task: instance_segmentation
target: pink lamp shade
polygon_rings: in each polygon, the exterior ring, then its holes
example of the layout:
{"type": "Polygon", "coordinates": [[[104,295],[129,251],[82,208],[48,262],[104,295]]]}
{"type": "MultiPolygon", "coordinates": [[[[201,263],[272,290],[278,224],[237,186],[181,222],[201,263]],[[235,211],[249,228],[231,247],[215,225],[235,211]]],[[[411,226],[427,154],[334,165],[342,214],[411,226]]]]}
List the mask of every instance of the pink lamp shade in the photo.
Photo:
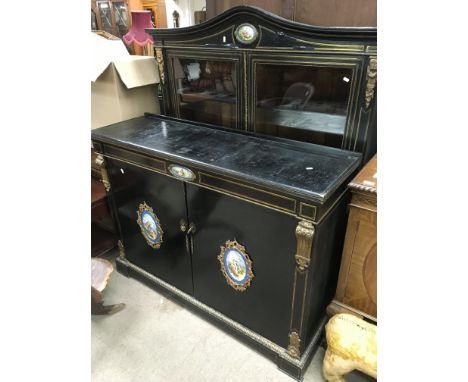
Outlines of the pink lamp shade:
{"type": "Polygon", "coordinates": [[[129,45],[133,42],[140,46],[145,46],[149,43],[153,43],[153,40],[151,36],[145,32],[145,28],[153,28],[150,11],[131,11],[131,15],[132,23],[130,31],[126,34],[123,37],[124,42],[129,45]]]}

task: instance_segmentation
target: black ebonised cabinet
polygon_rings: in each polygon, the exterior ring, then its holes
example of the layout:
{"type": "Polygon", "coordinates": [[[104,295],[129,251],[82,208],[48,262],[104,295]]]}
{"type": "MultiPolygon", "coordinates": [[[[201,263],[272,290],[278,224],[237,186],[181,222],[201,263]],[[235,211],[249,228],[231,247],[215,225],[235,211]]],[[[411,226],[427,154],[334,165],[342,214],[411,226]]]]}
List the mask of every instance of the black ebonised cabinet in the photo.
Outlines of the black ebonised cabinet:
{"type": "Polygon", "coordinates": [[[299,380],[318,345],[326,317],[325,310],[335,291],[344,238],[349,192],[345,186],[376,149],[376,30],[372,28],[320,28],[291,22],[253,7],[236,7],[204,23],[188,28],[147,30],[153,35],[162,84],[163,116],[148,115],[93,130],[94,147],[102,158],[103,179],[109,181],[112,210],[119,229],[121,254],[117,262],[119,271],[168,293],[274,356],[280,368],[299,380]]]}
{"type": "Polygon", "coordinates": [[[299,142],[309,142],[363,153],[363,164],[376,153],[377,39],[376,28],[366,27],[352,28],[318,27],[289,21],[255,7],[240,6],[232,8],[202,24],[191,27],[172,29],[148,29],[147,32],[153,36],[162,80],[163,96],[162,111],[166,115],[269,136],[279,137],[299,142]]]}
{"type": "Polygon", "coordinates": [[[92,136],[95,149],[103,159],[103,178],[109,181],[111,202],[120,233],[121,256],[117,261],[119,271],[162,289],[206,314],[275,356],[280,367],[296,378],[300,378],[318,343],[325,317],[325,308],[333,296],[346,222],[346,207],[349,197],[345,186],[360,165],[361,154],[310,144],[302,148],[288,141],[275,138],[260,138],[250,134],[218,129],[194,122],[189,123],[166,117],[148,115],[93,130],[92,136]]]}

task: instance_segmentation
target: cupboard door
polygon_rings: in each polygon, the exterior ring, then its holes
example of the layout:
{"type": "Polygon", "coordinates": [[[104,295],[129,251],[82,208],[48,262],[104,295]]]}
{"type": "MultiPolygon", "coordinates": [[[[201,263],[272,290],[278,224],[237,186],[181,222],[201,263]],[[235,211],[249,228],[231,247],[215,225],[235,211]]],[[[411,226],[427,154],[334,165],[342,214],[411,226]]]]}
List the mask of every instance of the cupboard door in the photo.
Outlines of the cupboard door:
{"type": "Polygon", "coordinates": [[[293,217],[203,188],[187,183],[187,196],[189,220],[196,224],[196,231],[193,237],[194,248],[192,257],[193,263],[194,296],[204,303],[283,347],[287,347],[290,322],[295,264],[294,256],[296,249],[295,229],[298,221],[293,217]],[[231,244],[233,249],[244,247],[250,261],[253,277],[244,269],[248,262],[244,262],[239,253],[227,253],[227,272],[232,278],[222,272],[222,264],[218,257],[222,251],[221,246],[228,252],[231,244]],[[238,285],[250,283],[244,290],[238,285]]]}
{"type": "Polygon", "coordinates": [[[345,304],[351,307],[368,314],[373,318],[377,319],[377,214],[367,209],[361,208],[351,205],[349,217],[339,281],[337,289],[336,297],[345,304]]]}
{"type": "Polygon", "coordinates": [[[194,54],[172,50],[167,51],[168,72],[174,75],[169,77],[172,82],[171,89],[171,102],[167,102],[176,117],[193,121],[217,125],[235,129],[239,129],[244,122],[241,113],[242,75],[240,54],[227,54],[217,55],[200,53],[194,54]]]}
{"type": "Polygon", "coordinates": [[[127,259],[134,264],[189,294],[193,294],[190,252],[186,245],[185,235],[181,230],[180,225],[181,219],[187,220],[184,184],[169,177],[115,160],[107,159],[107,163],[114,199],[127,259]],[[141,227],[138,221],[140,214],[140,219],[141,227]]]}

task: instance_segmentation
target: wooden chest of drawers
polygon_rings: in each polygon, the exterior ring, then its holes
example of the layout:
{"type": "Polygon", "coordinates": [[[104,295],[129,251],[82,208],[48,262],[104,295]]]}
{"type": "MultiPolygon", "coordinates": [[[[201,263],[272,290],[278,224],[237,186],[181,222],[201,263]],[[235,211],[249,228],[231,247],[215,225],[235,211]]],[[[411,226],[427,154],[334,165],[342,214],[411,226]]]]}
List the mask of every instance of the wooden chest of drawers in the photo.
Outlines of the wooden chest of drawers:
{"type": "Polygon", "coordinates": [[[341,312],[353,313],[373,321],[377,321],[377,155],[375,155],[348,186],[352,192],[352,197],[346,235],[337,288],[335,298],[328,308],[329,315],[341,312]]]}

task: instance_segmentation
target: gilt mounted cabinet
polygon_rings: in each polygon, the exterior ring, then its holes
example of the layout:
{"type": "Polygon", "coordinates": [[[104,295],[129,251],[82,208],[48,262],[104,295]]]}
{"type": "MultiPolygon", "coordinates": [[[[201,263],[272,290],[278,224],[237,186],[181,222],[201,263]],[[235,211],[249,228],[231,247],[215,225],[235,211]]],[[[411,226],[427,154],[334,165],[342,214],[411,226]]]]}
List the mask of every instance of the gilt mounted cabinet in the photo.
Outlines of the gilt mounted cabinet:
{"type": "Polygon", "coordinates": [[[313,143],[363,153],[365,163],[376,152],[377,49],[375,28],[347,28],[317,27],[288,21],[256,8],[240,6],[230,9],[224,13],[202,24],[191,27],[172,29],[146,29],[153,37],[160,70],[162,74],[163,100],[163,110],[165,115],[251,132],[261,135],[278,137],[295,141],[313,143]]]}
{"type": "Polygon", "coordinates": [[[348,194],[344,186],[360,165],[361,154],[315,145],[299,148],[287,141],[263,138],[215,128],[195,122],[185,122],[167,117],[148,115],[93,130],[92,135],[94,147],[105,160],[111,202],[120,233],[121,256],[117,261],[119,271],[170,292],[175,297],[198,309],[274,356],[282,369],[299,379],[318,344],[325,317],[325,308],[333,295],[335,276],[343,241],[348,194]]]}
{"type": "Polygon", "coordinates": [[[280,368],[300,380],[320,340],[326,319],[326,308],[334,296],[343,245],[350,194],[346,186],[366,159],[376,151],[376,30],[371,28],[319,28],[287,21],[256,8],[237,7],[204,23],[185,28],[147,30],[153,37],[160,72],[163,116],[149,114],[91,131],[94,147],[104,158],[110,184],[110,197],[120,232],[121,252],[117,265],[119,271],[164,291],[221,324],[275,358],[280,368]]]}

